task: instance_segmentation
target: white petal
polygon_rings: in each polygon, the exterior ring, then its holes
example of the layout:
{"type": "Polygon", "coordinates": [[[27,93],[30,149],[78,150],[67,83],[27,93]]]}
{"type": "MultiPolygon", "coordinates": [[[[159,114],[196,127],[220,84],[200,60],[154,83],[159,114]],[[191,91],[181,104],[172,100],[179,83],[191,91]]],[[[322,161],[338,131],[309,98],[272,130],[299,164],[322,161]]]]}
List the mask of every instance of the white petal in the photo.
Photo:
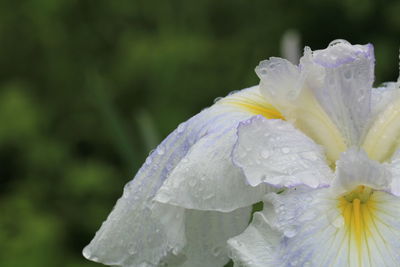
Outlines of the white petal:
{"type": "Polygon", "coordinates": [[[265,205],[265,209],[264,214],[271,226],[275,229],[279,230],[284,235],[289,238],[295,236],[300,228],[302,227],[304,222],[315,216],[316,211],[311,214],[309,209],[322,193],[327,191],[323,190],[315,191],[303,186],[285,190],[282,194],[271,193],[266,195],[265,201],[272,205],[265,205]],[[307,217],[303,216],[308,213],[307,217]]]}
{"type": "Polygon", "coordinates": [[[288,104],[298,98],[303,87],[304,79],[304,75],[302,76],[298,67],[286,60],[281,58],[272,57],[268,60],[262,61],[256,68],[256,72],[260,78],[260,87],[265,97],[272,103],[279,108],[287,109],[288,104]]]}
{"type": "Polygon", "coordinates": [[[276,251],[280,241],[281,234],[271,228],[263,214],[264,213],[258,212],[254,214],[252,223],[248,227],[243,233],[227,241],[231,251],[231,256],[235,264],[244,267],[272,267],[277,266],[275,261],[276,251]]]}
{"type": "Polygon", "coordinates": [[[371,44],[363,46],[357,45],[352,45],[344,41],[332,43],[327,49],[313,51],[313,62],[324,69],[323,81],[321,85],[312,88],[322,106],[339,128],[346,139],[349,145],[360,145],[361,140],[370,117],[371,105],[371,96],[372,84],[374,80],[374,59],[373,48],[371,44]]]}
{"type": "MultiPolygon", "coordinates": [[[[180,251],[187,244],[185,240],[185,208],[153,202],[154,197],[162,185],[169,177],[171,173],[196,143],[210,133],[222,134],[230,127],[238,123],[241,119],[250,117],[257,113],[272,117],[279,116],[279,113],[259,97],[258,88],[254,87],[234,94],[220,101],[213,107],[205,110],[179,126],[175,131],[168,136],[148,158],[133,180],[126,185],[123,196],[119,200],[111,213],[89,245],[84,250],[84,256],[89,259],[111,265],[127,266],[138,266],[142,265],[155,266],[159,264],[162,259],[172,257],[180,251]],[[214,108],[218,105],[222,108],[214,108]],[[245,94],[247,98],[242,97],[245,94]]],[[[235,201],[236,195],[227,196],[226,201],[215,209],[228,209],[232,210],[236,207],[243,205],[243,201],[235,201]],[[222,206],[227,202],[231,204],[229,208],[222,206]]],[[[207,168],[207,166],[196,166],[200,168],[207,168]]],[[[235,179],[244,179],[243,175],[235,179]]],[[[253,197],[252,201],[260,201],[253,197]]],[[[256,190],[251,193],[258,194],[256,190]]],[[[225,159],[230,163],[230,158],[225,159]]]]}
{"type": "Polygon", "coordinates": [[[393,156],[391,162],[388,166],[389,170],[390,169],[392,176],[392,181],[390,185],[390,192],[395,195],[398,196],[400,196],[400,150],[397,150],[395,154],[393,156]]]}
{"type": "Polygon", "coordinates": [[[181,263],[180,267],[186,267],[223,266],[229,261],[227,245],[227,240],[232,237],[237,235],[244,231],[247,226],[251,216],[252,207],[242,208],[229,213],[224,213],[212,211],[202,211],[186,210],[186,233],[188,244],[184,249],[182,253],[187,260],[181,263]]]}
{"type": "MultiPolygon", "coordinates": [[[[317,190],[308,190],[301,192],[289,192],[274,196],[273,206],[276,219],[273,225],[287,232],[291,227],[294,231],[281,239],[275,256],[271,255],[276,261],[274,266],[388,266],[398,266],[400,262],[400,256],[397,252],[400,246],[399,240],[400,232],[400,221],[396,215],[400,204],[400,199],[387,193],[379,191],[374,191],[371,196],[369,204],[362,204],[359,211],[360,225],[357,233],[353,211],[351,209],[344,219],[345,212],[338,204],[341,198],[333,198],[326,192],[330,189],[319,189],[317,190]],[[304,200],[307,197],[309,201],[304,200]]],[[[268,209],[263,214],[272,213],[268,209]]]]}
{"type": "MultiPolygon", "coordinates": [[[[123,196],[117,201],[116,205],[91,242],[84,250],[84,256],[91,260],[110,265],[127,266],[139,266],[140,264],[155,265],[171,251],[179,251],[184,245],[184,209],[178,207],[168,206],[159,209],[160,204],[153,204],[152,199],[157,191],[172,169],[187,152],[189,147],[202,135],[202,129],[190,124],[183,132],[182,127],[172,133],[148,158],[133,180],[125,186],[123,196]]],[[[204,119],[199,118],[199,124],[204,123],[204,119]]]]}
{"type": "Polygon", "coordinates": [[[380,161],[388,161],[396,150],[399,149],[400,129],[400,102],[399,91],[400,82],[387,84],[379,97],[381,98],[380,105],[376,105],[376,110],[374,111],[380,112],[374,119],[374,121],[365,138],[362,146],[368,154],[370,158],[380,161]]]}
{"type": "Polygon", "coordinates": [[[377,88],[373,88],[371,94],[371,116],[374,117],[379,114],[383,111],[394,101],[400,98],[400,91],[399,84],[394,82],[388,82],[386,83],[385,83],[381,86],[377,88]]]}
{"type": "Polygon", "coordinates": [[[302,184],[315,188],[328,185],[333,177],[331,171],[326,162],[323,150],[310,139],[288,123],[280,120],[267,120],[260,116],[256,116],[241,124],[238,129],[238,140],[233,153],[233,157],[235,164],[241,167],[249,183],[254,186],[265,183],[278,187],[291,187],[302,184]]]}
{"type": "Polygon", "coordinates": [[[356,149],[351,149],[343,153],[337,164],[336,177],[331,188],[338,194],[340,194],[354,190],[358,185],[364,185],[377,190],[381,190],[390,191],[390,185],[392,182],[392,176],[388,167],[370,159],[368,157],[364,151],[356,149]]]}
{"type": "Polygon", "coordinates": [[[269,220],[272,226],[282,232],[284,236],[280,241],[274,257],[275,261],[275,266],[347,266],[345,265],[331,265],[334,258],[340,249],[335,242],[335,232],[337,228],[335,224],[340,215],[339,211],[334,205],[335,201],[322,198],[329,189],[311,190],[304,188],[297,188],[297,190],[292,189],[281,194],[269,194],[266,200],[272,202],[272,208],[266,207],[265,214],[273,214],[272,219],[269,220]],[[331,244],[334,247],[330,248],[331,244]]]}
{"type": "Polygon", "coordinates": [[[189,151],[186,155],[171,173],[157,194],[155,200],[160,202],[192,209],[224,211],[225,212],[248,206],[260,201],[262,197],[268,190],[267,186],[262,185],[255,187],[248,185],[242,171],[237,166],[233,165],[231,158],[232,150],[237,138],[236,133],[237,127],[240,122],[249,118],[252,114],[242,109],[238,109],[238,104],[243,104],[243,100],[250,104],[252,100],[255,103],[260,102],[259,96],[254,89],[252,90],[243,91],[238,94],[230,96],[220,101],[208,110],[215,118],[213,125],[209,127],[207,132],[189,151]],[[231,105],[235,102],[235,106],[231,105]]]}
{"type": "Polygon", "coordinates": [[[215,122],[221,126],[217,131],[210,132],[196,143],[173,171],[168,179],[163,185],[157,194],[155,200],[161,202],[192,209],[227,211],[231,211],[238,208],[248,206],[259,201],[267,191],[267,186],[263,185],[257,187],[253,187],[247,184],[242,172],[238,167],[233,165],[231,158],[232,150],[237,138],[236,133],[237,124],[241,121],[248,118],[247,114],[238,115],[236,119],[233,112],[221,117],[221,121],[215,122]]]}
{"type": "MultiPolygon", "coordinates": [[[[276,58],[272,58],[263,62],[255,69],[260,79],[260,91],[285,117],[289,121],[294,123],[296,127],[313,139],[317,143],[323,146],[326,150],[328,160],[333,164],[338,158],[341,152],[345,151],[346,146],[340,132],[322,108],[305,82],[307,77],[317,72],[301,70],[286,60],[276,58]]],[[[322,75],[316,75],[317,78],[322,75]]]]}

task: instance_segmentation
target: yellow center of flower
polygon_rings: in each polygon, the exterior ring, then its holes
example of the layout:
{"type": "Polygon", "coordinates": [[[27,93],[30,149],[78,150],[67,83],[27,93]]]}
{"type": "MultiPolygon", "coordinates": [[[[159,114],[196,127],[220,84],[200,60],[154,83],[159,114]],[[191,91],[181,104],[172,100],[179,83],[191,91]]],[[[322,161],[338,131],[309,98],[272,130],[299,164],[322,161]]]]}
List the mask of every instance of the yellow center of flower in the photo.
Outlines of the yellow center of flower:
{"type": "Polygon", "coordinates": [[[363,186],[358,186],[355,190],[339,198],[339,208],[342,214],[344,220],[344,224],[346,228],[346,233],[350,247],[355,247],[359,258],[359,263],[361,261],[363,247],[367,246],[368,238],[371,234],[370,228],[374,225],[374,213],[376,202],[374,199],[374,192],[371,188],[363,186]]]}

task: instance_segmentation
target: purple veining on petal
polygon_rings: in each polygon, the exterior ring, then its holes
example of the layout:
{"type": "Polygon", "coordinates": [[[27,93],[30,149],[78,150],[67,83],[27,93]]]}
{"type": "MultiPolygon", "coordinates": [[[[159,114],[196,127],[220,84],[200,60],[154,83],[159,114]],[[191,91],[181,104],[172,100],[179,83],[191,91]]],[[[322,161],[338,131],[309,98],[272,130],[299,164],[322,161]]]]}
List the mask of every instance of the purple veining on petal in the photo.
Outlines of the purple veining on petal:
{"type": "MultiPolygon", "coordinates": [[[[164,161],[170,163],[170,166],[167,165],[162,167],[163,169],[159,181],[156,186],[152,186],[153,190],[148,196],[148,198],[152,198],[156,193],[170,173],[184,156],[188,153],[189,149],[199,140],[203,137],[211,133],[221,132],[223,133],[229,130],[230,127],[226,125],[221,126],[221,123],[215,123],[227,117],[225,113],[219,114],[204,122],[199,124],[198,122],[201,118],[204,112],[209,112],[209,110],[204,110],[204,111],[185,122],[187,129],[189,125],[196,125],[196,127],[185,133],[186,137],[183,143],[179,145],[179,149],[177,149],[164,161]]],[[[152,182],[151,179],[146,179],[146,177],[150,177],[157,171],[160,166],[154,163],[155,161],[160,160],[160,156],[157,154],[157,150],[154,150],[148,157],[146,161],[150,164],[144,164],[140,169],[135,179],[130,182],[130,186],[146,187],[152,182]],[[146,170],[147,174],[143,175],[146,170]]],[[[171,133],[159,146],[170,147],[174,147],[177,142],[182,138],[183,133],[177,129],[171,133]]],[[[232,125],[231,127],[236,127],[236,125],[232,125]]]]}
{"type": "MultiPolygon", "coordinates": [[[[156,264],[165,253],[173,249],[179,249],[180,243],[175,243],[176,240],[172,240],[170,245],[169,240],[165,240],[165,234],[162,222],[153,213],[151,201],[156,193],[173,170],[190,150],[192,146],[212,129],[217,131],[225,129],[222,125],[226,127],[232,122],[226,119],[227,112],[223,111],[215,114],[211,107],[196,115],[184,123],[183,127],[179,127],[168,136],[149,156],[133,180],[132,180],[125,186],[123,195],[117,202],[113,210],[92,241],[85,249],[85,256],[96,261],[101,261],[106,264],[115,265],[124,262],[126,263],[131,262],[139,263],[144,261],[156,264]],[[131,254],[128,253],[128,243],[137,251],[141,251],[145,246],[149,247],[148,253],[143,252],[143,256],[133,259],[131,254]],[[107,245],[107,242],[115,242],[109,238],[116,235],[120,235],[120,243],[113,247],[107,245]],[[123,234],[124,231],[135,232],[136,240],[128,241],[123,234]],[[166,241],[156,245],[147,243],[147,245],[143,243],[148,239],[166,241]],[[129,229],[129,225],[141,225],[145,221],[144,231],[137,229],[129,229]],[[125,221],[128,216],[130,221],[125,221]],[[111,255],[106,256],[110,251],[111,255]],[[160,256],[153,256],[158,253],[160,256]],[[120,226],[115,229],[116,225],[120,226]]],[[[179,215],[181,211],[174,207],[170,207],[173,214],[179,215]]]]}

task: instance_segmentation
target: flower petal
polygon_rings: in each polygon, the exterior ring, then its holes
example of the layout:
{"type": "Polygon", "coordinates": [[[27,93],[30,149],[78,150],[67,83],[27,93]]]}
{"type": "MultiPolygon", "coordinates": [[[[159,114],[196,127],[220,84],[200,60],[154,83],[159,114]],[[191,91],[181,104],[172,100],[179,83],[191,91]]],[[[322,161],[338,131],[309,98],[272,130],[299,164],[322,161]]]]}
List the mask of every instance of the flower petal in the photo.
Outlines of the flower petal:
{"type": "Polygon", "coordinates": [[[246,230],[241,234],[228,240],[228,245],[231,250],[231,256],[235,264],[244,267],[272,267],[277,266],[275,257],[276,255],[276,250],[280,242],[281,234],[277,231],[272,229],[268,223],[262,212],[258,212],[253,215],[253,220],[246,230]]]}
{"type": "Polygon", "coordinates": [[[389,82],[385,83],[381,86],[377,88],[373,88],[371,94],[371,117],[374,118],[382,112],[395,100],[399,99],[400,97],[400,90],[398,82],[389,82]]]}
{"type": "Polygon", "coordinates": [[[375,117],[372,125],[368,131],[363,143],[362,146],[368,154],[370,158],[381,162],[390,160],[394,152],[399,149],[400,129],[400,98],[399,94],[400,82],[395,83],[388,83],[382,91],[383,93],[379,97],[383,99],[376,109],[381,112],[375,117]]]}
{"type": "Polygon", "coordinates": [[[327,164],[322,148],[317,145],[310,139],[288,123],[280,120],[267,120],[260,116],[256,116],[239,125],[238,132],[238,140],[233,153],[233,159],[236,165],[241,167],[250,185],[255,186],[264,183],[278,187],[291,187],[302,184],[315,188],[328,185],[333,177],[330,169],[327,164]]]}
{"type": "Polygon", "coordinates": [[[395,154],[394,154],[390,163],[388,166],[389,170],[390,169],[392,176],[392,181],[390,185],[390,193],[391,193],[396,196],[400,196],[400,150],[397,150],[395,154]]]}
{"type": "Polygon", "coordinates": [[[180,267],[192,267],[215,266],[224,266],[229,260],[226,240],[239,234],[246,228],[250,219],[252,209],[250,206],[245,208],[241,208],[229,213],[225,213],[213,211],[204,211],[186,210],[186,236],[188,244],[182,252],[187,260],[181,263],[180,267]]]}
{"type": "Polygon", "coordinates": [[[360,145],[364,136],[371,117],[371,94],[374,77],[374,58],[372,45],[352,45],[345,41],[333,41],[327,49],[319,50],[313,52],[307,47],[298,67],[283,59],[274,58],[261,62],[256,71],[260,78],[260,89],[267,99],[277,107],[287,119],[292,120],[296,126],[318,143],[326,148],[327,157],[332,164],[338,159],[341,152],[345,151],[347,146],[360,145]]]}
{"type": "Polygon", "coordinates": [[[272,203],[272,210],[268,204],[262,214],[275,214],[275,222],[266,219],[272,226],[272,228],[276,227],[285,233],[275,251],[275,255],[269,255],[275,259],[275,266],[399,266],[400,258],[398,254],[400,231],[400,221],[396,216],[400,203],[400,199],[390,194],[380,191],[374,191],[367,203],[361,204],[357,215],[355,210],[347,210],[338,205],[340,198],[334,198],[328,193],[329,189],[322,189],[312,190],[307,189],[296,191],[292,190],[279,195],[271,193],[268,198],[272,203]]]}
{"type": "Polygon", "coordinates": [[[368,158],[368,157],[364,151],[353,148],[343,153],[337,164],[336,177],[333,183],[332,188],[336,194],[342,194],[353,190],[360,185],[364,185],[377,190],[381,190],[390,191],[390,185],[392,182],[392,175],[390,169],[386,166],[368,158]]]}
{"type": "Polygon", "coordinates": [[[258,104],[260,100],[256,98],[260,94],[255,94],[255,90],[242,91],[240,95],[234,95],[237,105],[232,105],[232,96],[228,97],[209,109],[217,118],[209,128],[206,135],[197,142],[171,173],[169,177],[165,182],[156,195],[155,200],[160,202],[187,208],[191,209],[212,210],[227,212],[259,202],[262,197],[268,190],[267,186],[263,185],[256,187],[248,185],[242,171],[230,161],[233,148],[237,138],[236,131],[237,127],[240,122],[249,118],[254,114],[242,109],[238,109],[240,103],[244,103],[243,99],[248,102],[251,100],[258,104]]]}
{"type": "Polygon", "coordinates": [[[332,165],[338,159],[341,152],[345,151],[346,146],[340,132],[318,102],[313,93],[308,87],[306,79],[309,74],[315,72],[308,71],[306,72],[295,66],[286,60],[278,58],[272,58],[268,60],[262,61],[256,69],[257,74],[260,78],[260,90],[267,100],[272,103],[285,117],[289,122],[293,122],[296,127],[306,134],[316,142],[325,148],[328,159],[332,165]]]}
{"type": "MultiPolygon", "coordinates": [[[[333,41],[327,49],[314,51],[312,55],[312,62],[323,68],[324,72],[322,84],[319,84],[316,80],[311,87],[320,103],[324,109],[339,128],[347,141],[349,146],[354,145],[360,145],[361,139],[364,134],[365,130],[370,118],[371,104],[371,96],[372,84],[374,80],[374,60],[373,48],[371,44],[363,46],[359,45],[352,45],[345,41],[333,41]]],[[[308,68],[307,63],[304,68],[308,68]]]]}
{"type": "Polygon", "coordinates": [[[345,264],[339,265],[334,265],[333,262],[336,258],[336,254],[341,250],[337,243],[334,235],[336,228],[335,224],[341,216],[338,209],[334,205],[336,204],[335,200],[323,198],[329,189],[312,190],[305,188],[295,188],[298,190],[292,189],[278,195],[272,193],[267,196],[266,201],[273,205],[266,205],[266,209],[262,212],[265,214],[273,214],[274,218],[269,220],[271,225],[285,234],[281,239],[274,255],[275,262],[275,266],[346,266],[345,264]]]}
{"type": "MultiPolygon", "coordinates": [[[[368,206],[362,208],[362,226],[360,231],[362,236],[359,242],[355,236],[357,235],[357,229],[354,225],[354,219],[347,223],[335,225],[329,218],[321,214],[308,222],[304,222],[303,227],[296,236],[289,240],[281,248],[280,255],[285,256],[284,261],[293,264],[288,266],[301,266],[307,263],[312,266],[396,266],[400,263],[398,255],[399,222],[395,220],[395,216],[387,216],[385,210],[388,206],[392,206],[389,208],[398,208],[399,202],[397,199],[395,203],[388,202],[382,203],[383,199],[391,196],[383,192],[374,192],[374,201],[377,203],[372,211],[368,206]]],[[[329,207],[333,210],[335,206],[329,207]]],[[[338,220],[342,218],[340,214],[338,220]]]]}
{"type": "MultiPolygon", "coordinates": [[[[229,96],[210,108],[205,110],[179,126],[175,131],[168,136],[148,158],[133,180],[126,185],[123,196],[119,200],[111,213],[89,245],[83,251],[84,256],[89,259],[111,265],[128,266],[137,266],[144,264],[152,266],[158,265],[162,259],[179,253],[185,245],[190,245],[185,242],[185,208],[153,202],[153,198],[166,180],[170,177],[171,173],[199,140],[211,133],[223,134],[227,129],[241,120],[257,114],[273,117],[279,116],[279,112],[275,110],[263,100],[255,103],[251,102],[259,95],[257,86],[229,96]],[[244,93],[248,98],[241,97],[244,93]]],[[[235,195],[230,196],[231,204],[230,210],[243,205],[243,202],[235,202],[235,195]]],[[[244,180],[244,176],[235,178],[244,180]]],[[[201,169],[206,166],[196,166],[201,169]]],[[[253,193],[258,194],[256,188],[253,193]]],[[[230,163],[230,158],[225,159],[230,163]]]]}
{"type": "Polygon", "coordinates": [[[261,185],[257,187],[253,187],[246,183],[246,180],[240,168],[234,166],[230,159],[233,147],[237,139],[236,132],[237,123],[242,120],[249,117],[241,117],[237,122],[231,115],[221,119],[228,124],[228,128],[215,132],[210,132],[195,144],[189,152],[172,172],[169,177],[157,193],[155,200],[161,202],[191,209],[210,210],[214,210],[226,212],[242,207],[248,206],[259,201],[268,190],[267,186],[261,185]]]}

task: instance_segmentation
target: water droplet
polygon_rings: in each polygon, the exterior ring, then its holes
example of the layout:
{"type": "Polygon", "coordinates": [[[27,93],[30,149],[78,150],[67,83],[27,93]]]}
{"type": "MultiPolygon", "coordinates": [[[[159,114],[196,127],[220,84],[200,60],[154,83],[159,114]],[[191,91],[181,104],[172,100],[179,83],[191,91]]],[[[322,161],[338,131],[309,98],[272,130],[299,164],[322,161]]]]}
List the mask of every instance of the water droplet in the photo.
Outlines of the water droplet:
{"type": "Polygon", "coordinates": [[[269,158],[271,155],[270,151],[266,150],[264,150],[261,152],[261,156],[265,159],[269,158]]]}
{"type": "Polygon", "coordinates": [[[343,39],[335,39],[337,40],[332,40],[334,41],[330,42],[328,46],[330,47],[333,46],[340,44],[344,44],[351,45],[349,42],[343,39]]]}
{"type": "Polygon", "coordinates": [[[196,182],[196,180],[194,179],[189,179],[188,183],[191,187],[195,186],[196,182]]]}
{"type": "Polygon", "coordinates": [[[227,95],[230,96],[239,92],[239,90],[233,90],[235,91],[232,91],[227,95]]]}
{"type": "Polygon", "coordinates": [[[290,229],[285,230],[284,234],[289,238],[291,238],[295,236],[296,234],[296,230],[292,228],[288,228],[290,229]]]}
{"type": "Polygon", "coordinates": [[[221,246],[217,246],[213,248],[212,251],[213,255],[217,257],[218,256],[220,255],[223,249],[221,246]]]}
{"type": "Polygon", "coordinates": [[[182,133],[186,128],[186,124],[185,123],[181,123],[181,125],[180,123],[177,129],[177,132],[180,133],[182,133]]]}
{"type": "Polygon", "coordinates": [[[218,97],[214,99],[214,104],[221,100],[222,99],[224,98],[222,97],[218,97]]]}
{"type": "Polygon", "coordinates": [[[340,216],[336,218],[332,223],[335,227],[339,228],[343,226],[344,224],[344,220],[342,216],[340,216]]]}
{"type": "Polygon", "coordinates": [[[344,77],[347,79],[351,79],[352,75],[352,71],[351,70],[347,70],[344,74],[344,77]]]}
{"type": "Polygon", "coordinates": [[[314,161],[318,159],[317,155],[313,152],[305,152],[301,154],[303,158],[311,161],[314,161]]]}
{"type": "Polygon", "coordinates": [[[132,244],[130,244],[128,248],[128,253],[131,255],[133,255],[137,253],[137,251],[134,245],[132,244]]]}
{"type": "Polygon", "coordinates": [[[164,147],[160,145],[157,149],[157,153],[160,155],[162,155],[166,152],[165,151],[164,147]]]}
{"type": "Polygon", "coordinates": [[[208,200],[214,197],[214,193],[210,193],[204,196],[204,200],[208,200]]]}

